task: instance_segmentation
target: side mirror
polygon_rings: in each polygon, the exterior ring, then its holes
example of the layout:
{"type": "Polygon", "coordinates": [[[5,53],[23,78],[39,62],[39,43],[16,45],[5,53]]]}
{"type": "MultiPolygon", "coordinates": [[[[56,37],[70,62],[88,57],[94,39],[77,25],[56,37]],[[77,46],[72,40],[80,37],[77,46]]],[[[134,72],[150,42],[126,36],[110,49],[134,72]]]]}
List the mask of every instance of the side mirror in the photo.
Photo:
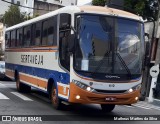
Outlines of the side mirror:
{"type": "Polygon", "coordinates": [[[62,13],[61,15],[60,13],[60,23],[59,28],[61,29],[65,29],[70,28],[71,24],[71,15],[66,13],[62,13]]]}

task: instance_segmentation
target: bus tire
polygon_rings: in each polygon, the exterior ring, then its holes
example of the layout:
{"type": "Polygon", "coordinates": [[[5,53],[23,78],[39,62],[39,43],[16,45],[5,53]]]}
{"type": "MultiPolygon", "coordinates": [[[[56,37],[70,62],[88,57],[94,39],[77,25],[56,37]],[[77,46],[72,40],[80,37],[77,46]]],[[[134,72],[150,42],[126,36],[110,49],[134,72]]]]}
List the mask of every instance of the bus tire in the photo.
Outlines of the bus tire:
{"type": "Polygon", "coordinates": [[[31,91],[31,87],[20,82],[20,79],[18,74],[17,73],[15,80],[16,78],[16,87],[18,92],[22,92],[29,93],[31,91]]]}
{"type": "Polygon", "coordinates": [[[51,98],[51,102],[54,108],[58,110],[60,110],[62,108],[62,104],[60,99],[58,97],[57,89],[56,88],[54,84],[53,83],[50,96],[51,98]]]}
{"type": "Polygon", "coordinates": [[[101,104],[101,108],[103,112],[111,112],[115,107],[115,105],[113,104],[101,104]]]}

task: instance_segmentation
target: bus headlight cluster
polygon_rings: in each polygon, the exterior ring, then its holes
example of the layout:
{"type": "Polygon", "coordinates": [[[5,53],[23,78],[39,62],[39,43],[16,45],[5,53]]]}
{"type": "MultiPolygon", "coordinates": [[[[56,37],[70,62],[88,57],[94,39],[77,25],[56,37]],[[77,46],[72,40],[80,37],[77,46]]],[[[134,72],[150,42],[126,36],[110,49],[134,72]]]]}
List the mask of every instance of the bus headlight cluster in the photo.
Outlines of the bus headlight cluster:
{"type": "Polygon", "coordinates": [[[76,80],[72,80],[72,82],[76,84],[76,85],[82,89],[83,89],[89,92],[94,92],[95,90],[91,87],[81,82],[76,80]]]}
{"type": "Polygon", "coordinates": [[[139,84],[133,87],[126,91],[129,93],[132,93],[133,91],[138,90],[141,88],[141,84],[139,84]]]}

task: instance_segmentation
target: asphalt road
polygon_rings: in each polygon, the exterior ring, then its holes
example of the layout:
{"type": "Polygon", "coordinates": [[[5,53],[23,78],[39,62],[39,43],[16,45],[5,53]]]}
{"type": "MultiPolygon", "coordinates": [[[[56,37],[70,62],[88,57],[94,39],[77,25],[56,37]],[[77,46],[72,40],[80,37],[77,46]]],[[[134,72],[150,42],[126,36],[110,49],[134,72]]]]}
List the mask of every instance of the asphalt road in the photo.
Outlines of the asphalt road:
{"type": "MultiPolygon", "coordinates": [[[[49,100],[47,95],[35,89],[32,89],[32,92],[28,94],[19,93],[17,92],[15,82],[9,81],[0,81],[0,116],[9,115],[15,116],[17,117],[21,116],[22,117],[31,116],[42,117],[42,120],[46,119],[55,121],[53,122],[56,123],[63,123],[67,124],[76,123],[80,124],[83,123],[105,123],[109,121],[109,124],[112,123],[124,124],[125,123],[138,123],[136,122],[143,124],[160,123],[157,121],[152,121],[154,122],[148,121],[110,121],[109,119],[113,117],[118,117],[118,119],[125,119],[133,116],[137,117],[138,116],[145,118],[144,117],[140,115],[151,115],[146,117],[152,117],[152,115],[158,115],[159,118],[160,116],[160,107],[149,104],[145,102],[139,102],[131,106],[121,105],[122,106],[117,105],[115,109],[110,113],[106,113],[108,114],[102,112],[100,106],[96,104],[92,105],[78,105],[80,104],[73,105],[69,105],[65,106],[63,110],[55,110],[52,106],[49,100]]],[[[14,124],[22,123],[20,122],[0,122],[0,123],[5,124],[16,123],[14,124]]],[[[49,122],[43,122],[44,124],[53,123],[52,121],[47,121],[49,122]]],[[[25,123],[29,123],[27,122],[22,122],[25,123]]],[[[37,122],[40,123],[42,122],[37,122]]]]}

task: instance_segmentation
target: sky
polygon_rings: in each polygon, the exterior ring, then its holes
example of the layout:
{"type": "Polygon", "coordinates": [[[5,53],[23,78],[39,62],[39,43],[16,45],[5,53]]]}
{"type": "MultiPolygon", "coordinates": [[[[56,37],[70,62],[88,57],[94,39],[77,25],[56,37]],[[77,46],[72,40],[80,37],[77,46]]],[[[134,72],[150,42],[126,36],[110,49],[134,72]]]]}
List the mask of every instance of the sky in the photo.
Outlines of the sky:
{"type": "MultiPolygon", "coordinates": [[[[4,2],[0,0],[0,14],[4,14],[5,12],[6,10],[7,12],[8,7],[10,4],[4,2]]],[[[10,1],[12,0],[7,0],[10,1]]]]}

